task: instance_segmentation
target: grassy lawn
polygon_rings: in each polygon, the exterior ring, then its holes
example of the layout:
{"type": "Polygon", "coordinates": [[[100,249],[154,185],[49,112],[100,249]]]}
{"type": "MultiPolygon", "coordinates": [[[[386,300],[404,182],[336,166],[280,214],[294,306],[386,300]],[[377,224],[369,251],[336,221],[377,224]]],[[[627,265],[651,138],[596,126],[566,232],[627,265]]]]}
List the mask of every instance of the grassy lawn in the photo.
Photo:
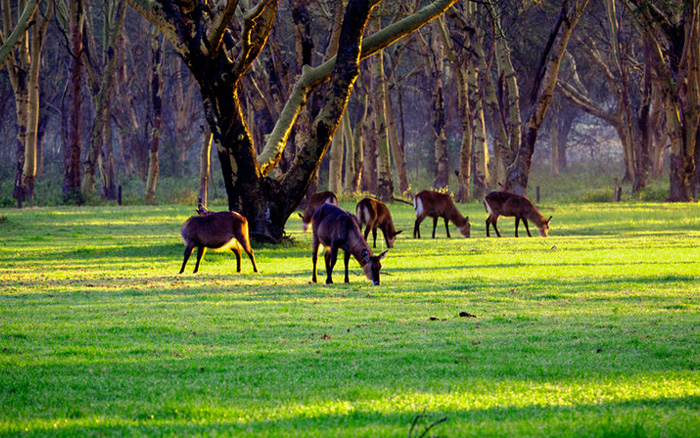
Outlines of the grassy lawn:
{"type": "Polygon", "coordinates": [[[336,266],[335,285],[311,284],[311,234],[302,234],[300,219],[292,216],[287,228],[295,243],[282,247],[254,246],[260,275],[243,255],[241,274],[236,274],[234,254],[208,252],[196,276],[192,258],[184,275],[177,275],[182,261],[181,223],[194,212],[192,207],[103,207],[0,210],[0,345],[0,436],[119,436],[408,437],[414,417],[423,413],[412,436],[418,436],[430,424],[446,417],[427,434],[443,437],[526,436],[647,437],[700,437],[700,211],[697,204],[546,204],[542,214],[554,216],[550,238],[513,238],[513,219],[503,218],[499,225],[504,238],[485,238],[485,212],[479,203],[458,206],[471,217],[473,238],[446,238],[442,222],[433,241],[430,221],[423,222],[422,240],[412,240],[413,208],[400,204],[391,207],[398,228],[404,229],[383,264],[382,286],[373,287],[352,260],[350,285],[342,284],[342,261],[336,266]]]}

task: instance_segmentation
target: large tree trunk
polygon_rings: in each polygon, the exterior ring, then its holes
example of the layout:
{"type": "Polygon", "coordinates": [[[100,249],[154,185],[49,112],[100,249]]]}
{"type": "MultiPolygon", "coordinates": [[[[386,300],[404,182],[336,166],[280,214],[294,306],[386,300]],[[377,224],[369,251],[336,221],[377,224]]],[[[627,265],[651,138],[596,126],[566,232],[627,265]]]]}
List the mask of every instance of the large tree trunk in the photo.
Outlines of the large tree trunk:
{"type": "Polygon", "coordinates": [[[586,5],[588,0],[582,0],[571,6],[568,1],[564,2],[559,17],[548,42],[532,93],[530,110],[521,144],[514,162],[508,169],[508,176],[503,189],[521,195],[526,195],[528,181],[538,132],[552,98],[553,92],[556,85],[560,63],[566,49],[571,34],[586,5]]]}
{"type": "Polygon", "coordinates": [[[245,117],[240,106],[239,83],[242,76],[259,54],[270,32],[277,6],[274,0],[264,0],[244,13],[239,46],[229,38],[224,38],[229,21],[234,17],[237,2],[227,2],[221,10],[194,23],[195,18],[173,3],[153,0],[128,0],[136,9],[164,31],[192,72],[200,87],[206,114],[218,151],[231,209],[237,209],[247,217],[252,237],[259,240],[279,241],[283,236],[285,222],[299,204],[330,145],[330,140],[339,124],[359,69],[359,59],[370,56],[444,12],[456,0],[439,0],[363,41],[362,34],[372,6],[368,0],[350,0],[346,9],[339,41],[338,55],[320,66],[306,68],[292,90],[283,110],[259,157],[255,150],[245,117]],[[308,141],[297,153],[287,172],[275,179],[268,177],[283,155],[290,132],[311,92],[330,79],[324,105],[311,125],[308,141]],[[192,40],[191,26],[201,29],[192,40]]]}
{"type": "Polygon", "coordinates": [[[70,48],[71,54],[69,82],[71,95],[69,116],[68,139],[64,157],[64,169],[63,192],[64,201],[80,204],[84,201],[80,190],[81,176],[81,145],[82,123],[81,111],[82,107],[82,70],[83,48],[83,29],[85,17],[84,4],[83,0],[69,1],[69,14],[70,48]]]}

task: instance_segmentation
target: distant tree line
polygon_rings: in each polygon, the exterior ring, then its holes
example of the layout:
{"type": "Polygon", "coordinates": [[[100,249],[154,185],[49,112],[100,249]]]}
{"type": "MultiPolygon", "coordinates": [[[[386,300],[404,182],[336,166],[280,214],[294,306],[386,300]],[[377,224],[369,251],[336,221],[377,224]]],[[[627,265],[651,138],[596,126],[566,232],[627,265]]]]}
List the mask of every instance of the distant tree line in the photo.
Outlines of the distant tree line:
{"type": "Polygon", "coordinates": [[[468,1],[444,0],[405,2],[302,0],[99,0],[2,0],[0,63],[0,157],[6,164],[1,177],[15,179],[13,196],[19,204],[34,197],[35,180],[60,173],[64,202],[81,203],[87,198],[115,199],[119,180],[136,177],[144,182],[144,202],[156,203],[159,175],[199,176],[200,197],[206,200],[212,147],[219,161],[230,208],[248,216],[254,238],[279,241],[287,219],[306,194],[321,185],[337,193],[367,191],[385,201],[411,192],[412,169],[431,173],[433,189],[452,189],[460,202],[480,197],[496,187],[525,195],[534,158],[546,158],[554,175],[567,167],[567,139],[596,119],[616,131],[624,157],[624,179],[639,194],[651,179],[669,172],[669,201],[690,201],[700,182],[698,138],[700,103],[700,0],[656,2],[646,0],[468,1]],[[55,163],[53,173],[47,173],[47,163],[55,163]],[[547,146],[550,154],[534,153],[547,146]]]}

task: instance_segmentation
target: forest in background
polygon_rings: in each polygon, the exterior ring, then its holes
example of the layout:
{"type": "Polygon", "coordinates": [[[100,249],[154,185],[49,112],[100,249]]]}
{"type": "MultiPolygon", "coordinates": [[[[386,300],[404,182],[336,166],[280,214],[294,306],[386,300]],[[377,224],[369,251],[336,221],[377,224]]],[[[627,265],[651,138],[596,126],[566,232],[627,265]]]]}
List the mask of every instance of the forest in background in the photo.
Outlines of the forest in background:
{"type": "MultiPolygon", "coordinates": [[[[699,95],[698,1],[647,2],[640,0],[588,2],[510,1],[456,2],[446,12],[375,55],[362,60],[358,76],[331,145],[321,151],[318,165],[306,190],[329,189],[339,193],[368,193],[387,200],[429,188],[451,191],[460,202],[477,199],[508,181],[535,122],[531,159],[534,166],[553,175],[565,174],[572,165],[600,166],[640,195],[652,181],[665,177],[669,200],[687,201],[697,197],[699,95]],[[556,45],[561,26],[572,21],[575,26],[560,55],[553,81],[545,65],[556,45]],[[542,112],[536,95],[545,80],[553,85],[542,112]],[[580,11],[575,21],[565,14],[580,11]]],[[[21,25],[21,12],[34,8],[23,37],[7,58],[0,58],[0,202],[4,205],[100,202],[116,200],[119,185],[142,191],[143,203],[191,202],[213,193],[246,210],[246,200],[234,200],[219,173],[223,141],[212,135],[200,83],[176,46],[132,7],[147,1],[43,0],[2,0],[3,50],[9,45],[11,31],[21,25]],[[180,187],[180,199],[160,196],[159,180],[180,187]],[[207,176],[216,186],[202,192],[207,176]]],[[[235,83],[250,139],[258,155],[267,153],[265,147],[305,65],[320,66],[338,51],[338,37],[346,3],[329,1],[227,2],[184,0],[175,4],[188,18],[200,9],[213,18],[234,6],[221,40],[232,57],[240,55],[249,12],[257,9],[270,16],[268,30],[259,41],[259,53],[235,83]]],[[[308,140],[309,126],[326,105],[332,84],[325,83],[309,97],[285,140],[286,145],[267,176],[280,181],[308,140]]],[[[400,5],[384,2],[373,8],[363,34],[372,35],[427,5],[419,1],[400,5]]],[[[527,174],[520,185],[527,190],[527,174]]]]}

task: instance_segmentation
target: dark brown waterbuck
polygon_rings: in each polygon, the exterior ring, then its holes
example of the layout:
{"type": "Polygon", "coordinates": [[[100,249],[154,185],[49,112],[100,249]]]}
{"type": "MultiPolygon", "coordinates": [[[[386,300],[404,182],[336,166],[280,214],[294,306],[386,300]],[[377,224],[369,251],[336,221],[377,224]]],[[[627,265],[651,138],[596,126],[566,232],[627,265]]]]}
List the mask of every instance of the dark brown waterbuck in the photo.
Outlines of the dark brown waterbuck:
{"type": "Polygon", "coordinates": [[[429,216],[433,218],[433,228],[432,237],[435,238],[435,234],[438,221],[440,217],[444,218],[447,237],[450,237],[448,222],[453,222],[462,236],[466,238],[470,237],[470,229],[469,218],[464,216],[460,213],[449,195],[433,191],[420,191],[414,198],[414,207],[416,215],[413,238],[421,238],[420,231],[420,224],[425,218],[429,216]]]}
{"type": "Polygon", "coordinates": [[[360,222],[360,228],[366,225],[364,236],[366,241],[371,229],[373,237],[373,248],[376,248],[377,229],[381,229],[384,236],[387,247],[392,248],[397,235],[403,230],[396,231],[392,219],[390,212],[387,206],[382,202],[372,198],[364,198],[356,205],[356,215],[360,222]]]}
{"type": "Polygon", "coordinates": [[[214,212],[199,204],[197,211],[199,215],[190,217],[182,226],[181,234],[186,246],[180,274],[184,271],[189,258],[195,247],[197,248],[197,256],[195,268],[193,272],[197,273],[201,261],[207,248],[218,250],[230,249],[237,257],[237,272],[241,272],[241,252],[246,251],[252,263],[254,272],[258,272],[249,238],[248,223],[245,217],[235,212],[214,212]]]}
{"type": "Polygon", "coordinates": [[[543,216],[540,213],[530,200],[523,196],[503,191],[496,191],[488,194],[484,200],[484,205],[489,215],[486,221],[486,234],[489,238],[489,227],[492,225],[498,237],[502,237],[497,227],[498,216],[515,217],[515,237],[518,237],[518,227],[521,220],[525,226],[528,236],[532,237],[528,225],[528,220],[532,221],[537,227],[540,235],[543,237],[547,237],[552,216],[547,219],[543,216]]]}
{"type": "Polygon", "coordinates": [[[336,205],[338,205],[338,201],[336,195],[330,191],[322,191],[314,194],[310,196],[303,214],[299,213],[300,218],[302,219],[303,231],[307,232],[312,223],[314,213],[316,209],[325,203],[336,205]]]}
{"type": "Polygon", "coordinates": [[[326,251],[324,257],[327,275],[326,284],[332,284],[332,271],[336,263],[339,248],[344,250],[345,273],[344,283],[349,283],[348,268],[350,256],[354,256],[362,268],[365,275],[375,285],[380,285],[381,260],[385,257],[387,250],[379,255],[374,255],[368,245],[361,232],[358,220],[354,215],[332,204],[323,204],[314,212],[312,225],[313,235],[312,253],[313,267],[312,281],[317,283],[317,262],[320,246],[324,247],[326,251]]]}

